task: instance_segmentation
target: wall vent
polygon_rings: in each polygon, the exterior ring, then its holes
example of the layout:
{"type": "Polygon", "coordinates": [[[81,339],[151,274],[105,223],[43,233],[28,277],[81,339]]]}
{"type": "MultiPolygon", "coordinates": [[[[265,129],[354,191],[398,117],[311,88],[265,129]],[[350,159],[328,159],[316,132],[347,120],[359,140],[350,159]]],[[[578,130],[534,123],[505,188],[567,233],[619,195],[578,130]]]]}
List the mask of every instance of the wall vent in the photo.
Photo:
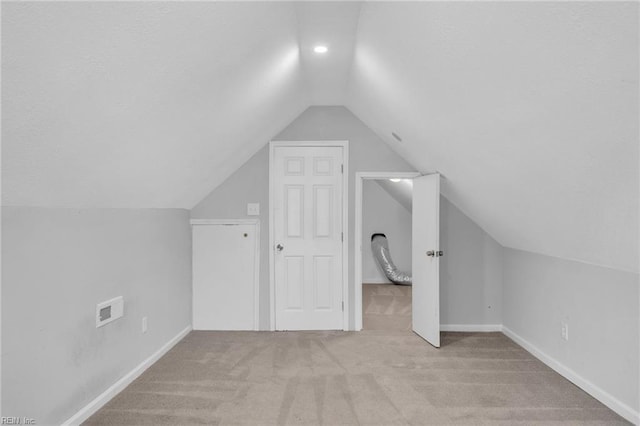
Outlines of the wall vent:
{"type": "Polygon", "coordinates": [[[96,328],[103,326],[123,316],[124,310],[124,303],[123,298],[124,297],[120,296],[97,304],[96,309],[96,328]]]}

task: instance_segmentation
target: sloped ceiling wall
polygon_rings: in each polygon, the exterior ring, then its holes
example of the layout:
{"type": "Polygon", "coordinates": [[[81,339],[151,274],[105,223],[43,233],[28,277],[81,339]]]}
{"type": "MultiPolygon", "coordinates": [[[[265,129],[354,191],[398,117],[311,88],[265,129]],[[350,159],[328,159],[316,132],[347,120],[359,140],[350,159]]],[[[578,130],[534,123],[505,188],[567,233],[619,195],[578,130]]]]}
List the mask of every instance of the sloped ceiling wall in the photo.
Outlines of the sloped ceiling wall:
{"type": "Polygon", "coordinates": [[[432,3],[368,3],[362,6],[347,106],[418,170],[425,172],[438,170],[445,175],[443,193],[504,246],[634,271],[638,271],[638,3],[512,2],[436,2],[432,3]],[[395,141],[390,132],[396,132],[404,141],[395,141]]]}
{"type": "Polygon", "coordinates": [[[306,108],[310,100],[301,75],[296,14],[293,5],[284,3],[178,2],[113,2],[23,3],[3,3],[2,49],[3,169],[3,205],[71,206],[76,207],[192,207],[274,135],[306,108]]]}
{"type": "Polygon", "coordinates": [[[404,179],[397,182],[393,182],[387,179],[379,179],[374,181],[378,185],[407,210],[411,213],[412,211],[413,182],[409,179],[404,179]]]}
{"type": "Polygon", "coordinates": [[[192,207],[309,105],[345,105],[421,172],[441,171],[446,178],[442,187],[446,197],[505,246],[632,271],[638,271],[638,3],[629,2],[298,2],[3,2],[2,7],[2,205],[65,207],[192,207]],[[321,57],[310,53],[314,43],[328,44],[330,53],[321,57]],[[402,143],[392,138],[391,132],[401,135],[402,143]]]}
{"type": "Polygon", "coordinates": [[[68,2],[34,3],[4,2],[2,8],[3,205],[71,207],[192,207],[311,104],[336,105],[344,103],[360,8],[359,3],[231,2],[68,2]],[[317,42],[331,47],[331,54],[320,58],[311,52],[317,42]]]}

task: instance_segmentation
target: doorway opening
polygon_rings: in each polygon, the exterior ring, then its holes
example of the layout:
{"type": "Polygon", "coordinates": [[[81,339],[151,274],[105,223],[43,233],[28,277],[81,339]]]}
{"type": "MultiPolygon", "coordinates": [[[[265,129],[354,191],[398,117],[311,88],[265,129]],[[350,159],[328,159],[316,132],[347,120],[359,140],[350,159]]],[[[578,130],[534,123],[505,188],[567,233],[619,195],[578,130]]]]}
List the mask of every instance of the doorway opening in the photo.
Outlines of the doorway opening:
{"type": "Polygon", "coordinates": [[[356,174],[355,285],[355,330],[412,330],[412,288],[406,279],[411,276],[412,254],[412,179],[421,175],[414,172],[362,172],[356,174]],[[372,246],[372,235],[381,234],[376,236],[372,246]]]}

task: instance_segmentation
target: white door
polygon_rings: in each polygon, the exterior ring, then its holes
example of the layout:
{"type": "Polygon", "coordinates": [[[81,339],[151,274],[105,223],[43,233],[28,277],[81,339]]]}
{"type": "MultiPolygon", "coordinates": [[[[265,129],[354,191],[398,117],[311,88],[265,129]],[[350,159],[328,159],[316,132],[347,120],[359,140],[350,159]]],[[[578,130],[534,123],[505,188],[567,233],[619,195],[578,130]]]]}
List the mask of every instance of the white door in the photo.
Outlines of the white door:
{"type": "Polygon", "coordinates": [[[343,329],[342,294],[342,249],[342,169],[343,147],[320,147],[306,146],[302,147],[274,147],[273,158],[274,245],[275,299],[275,329],[280,330],[318,330],[343,329]]]}
{"type": "Polygon", "coordinates": [[[193,226],[193,329],[198,330],[257,330],[257,320],[256,303],[257,296],[255,268],[257,251],[256,246],[257,224],[235,224],[231,225],[213,224],[199,224],[193,226]]]}
{"type": "Polygon", "coordinates": [[[439,219],[440,175],[434,174],[413,179],[412,242],[412,273],[413,277],[412,294],[412,315],[413,331],[435,347],[440,347],[439,284],[439,261],[441,254],[439,246],[439,219]]]}

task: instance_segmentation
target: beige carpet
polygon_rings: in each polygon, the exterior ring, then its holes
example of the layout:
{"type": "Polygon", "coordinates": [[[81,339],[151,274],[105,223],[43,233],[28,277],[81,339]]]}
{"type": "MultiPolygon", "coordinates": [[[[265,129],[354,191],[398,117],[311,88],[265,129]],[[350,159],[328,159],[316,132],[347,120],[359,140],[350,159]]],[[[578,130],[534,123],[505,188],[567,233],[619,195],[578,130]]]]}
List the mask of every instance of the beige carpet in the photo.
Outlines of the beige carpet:
{"type": "Polygon", "coordinates": [[[618,425],[627,423],[610,410],[554,372],[500,333],[443,333],[442,348],[437,350],[409,331],[382,331],[353,332],[192,332],[139,378],[85,423],[89,425],[181,425],[198,424],[221,425],[439,425],[455,424],[476,425],[585,425],[618,425]]]}

